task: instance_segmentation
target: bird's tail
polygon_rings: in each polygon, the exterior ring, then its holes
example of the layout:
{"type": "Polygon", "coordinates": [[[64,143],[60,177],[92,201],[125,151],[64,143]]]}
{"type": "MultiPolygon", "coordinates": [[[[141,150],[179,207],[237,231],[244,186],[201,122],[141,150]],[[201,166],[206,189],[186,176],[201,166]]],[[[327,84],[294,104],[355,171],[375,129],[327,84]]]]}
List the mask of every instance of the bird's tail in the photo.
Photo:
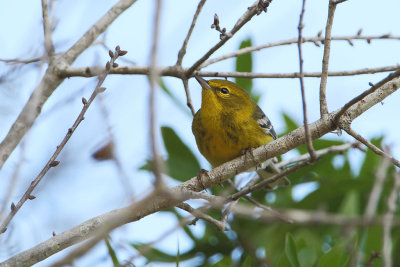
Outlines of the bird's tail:
{"type": "MultiPolygon", "coordinates": [[[[264,168],[260,169],[257,170],[257,174],[260,176],[261,180],[264,180],[269,178],[281,172],[271,160],[268,165],[264,168]]],[[[273,182],[271,183],[266,186],[265,189],[270,190],[274,189],[275,187],[282,186],[289,186],[290,182],[286,176],[284,176],[273,182]]]]}

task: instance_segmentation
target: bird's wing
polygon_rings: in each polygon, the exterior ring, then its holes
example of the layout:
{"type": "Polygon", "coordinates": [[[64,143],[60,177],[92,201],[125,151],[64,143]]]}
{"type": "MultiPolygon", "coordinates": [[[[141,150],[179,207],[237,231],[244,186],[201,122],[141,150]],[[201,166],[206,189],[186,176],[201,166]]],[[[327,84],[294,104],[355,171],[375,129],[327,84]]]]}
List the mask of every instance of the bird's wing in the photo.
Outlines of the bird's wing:
{"type": "Polygon", "coordinates": [[[276,133],[273,127],[271,122],[267,116],[264,113],[259,106],[256,106],[255,113],[254,111],[253,117],[257,122],[259,126],[263,128],[267,134],[271,135],[275,140],[277,138],[276,133]]]}

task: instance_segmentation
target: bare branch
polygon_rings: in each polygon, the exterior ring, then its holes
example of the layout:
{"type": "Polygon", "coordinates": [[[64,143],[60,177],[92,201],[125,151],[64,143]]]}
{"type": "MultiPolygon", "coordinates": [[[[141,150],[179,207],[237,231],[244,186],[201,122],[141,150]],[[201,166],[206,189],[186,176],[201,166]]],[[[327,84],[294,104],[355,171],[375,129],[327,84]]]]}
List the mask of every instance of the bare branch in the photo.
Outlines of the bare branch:
{"type": "Polygon", "coordinates": [[[198,209],[194,209],[189,205],[186,203],[181,203],[177,205],[177,207],[186,211],[190,213],[196,218],[205,220],[215,225],[220,231],[225,231],[229,229],[226,226],[226,222],[220,221],[219,221],[208,215],[202,212],[198,209]]]}
{"type": "Polygon", "coordinates": [[[68,64],[71,64],[103,31],[124,11],[133,4],[137,0],[121,0],[116,4],[97,22],[65,53],[61,56],[54,59],[47,69],[42,79],[39,84],[35,89],[6,136],[0,145],[0,169],[23,137],[32,126],[34,122],[39,115],[43,105],[54,91],[61,83],[65,77],[59,76],[58,68],[66,68],[68,64]]]}
{"type": "Polygon", "coordinates": [[[196,113],[191,100],[190,92],[189,88],[188,81],[187,79],[182,79],[182,80],[184,87],[187,101],[187,105],[191,111],[191,112],[194,117],[195,113],[196,113]]]}
{"type": "Polygon", "coordinates": [[[325,117],[328,113],[328,110],[326,98],[326,88],[327,82],[329,61],[331,41],[331,34],[333,22],[334,14],[336,7],[336,3],[332,0],[330,0],[329,3],[328,17],[326,25],[325,34],[324,47],[324,51],[322,63],[322,71],[320,87],[320,109],[321,117],[325,117]]]}
{"type": "MultiPolygon", "coordinates": [[[[251,79],[256,78],[291,78],[289,79],[299,78],[299,72],[291,73],[265,73],[243,72],[226,72],[204,71],[198,71],[197,74],[203,77],[226,77],[247,78],[251,79]]],[[[374,68],[366,68],[355,70],[336,71],[328,72],[328,76],[351,76],[365,74],[373,74],[383,72],[396,71],[400,69],[400,65],[393,65],[395,66],[390,66],[374,68]]],[[[101,67],[96,66],[94,67],[68,67],[64,69],[60,69],[60,75],[63,77],[92,77],[98,75],[101,71],[101,67]]],[[[149,75],[149,67],[145,66],[129,66],[125,67],[119,67],[113,70],[110,74],[138,74],[149,75]]],[[[182,78],[188,70],[185,68],[179,69],[175,66],[169,66],[165,67],[158,67],[157,69],[160,76],[168,76],[182,78]]],[[[303,77],[320,78],[322,74],[321,72],[303,72],[303,77]]]]}
{"type": "Polygon", "coordinates": [[[356,132],[355,132],[349,125],[344,128],[343,129],[349,134],[372,150],[375,153],[383,157],[385,157],[389,159],[392,163],[398,167],[400,167],[400,161],[399,161],[389,154],[385,152],[376,146],[356,132]]]}
{"type": "MultiPolygon", "coordinates": [[[[291,39],[269,43],[264,44],[256,46],[251,46],[242,48],[234,52],[218,57],[208,60],[201,65],[200,68],[204,68],[208,66],[217,62],[244,54],[268,48],[281,46],[288,45],[297,44],[299,41],[298,37],[291,39]]],[[[366,40],[369,44],[373,40],[386,40],[384,39],[400,40],[400,36],[393,36],[390,34],[381,35],[377,36],[363,36],[356,34],[358,35],[342,36],[337,36],[331,37],[331,41],[338,41],[361,40],[366,40]]],[[[325,36],[317,36],[315,37],[303,37],[301,41],[303,43],[312,43],[320,47],[319,43],[325,40],[325,36]]]]}
{"type": "Polygon", "coordinates": [[[288,174],[296,171],[301,168],[310,164],[311,164],[311,161],[305,161],[300,163],[277,174],[272,176],[271,177],[251,186],[249,186],[232,195],[230,199],[235,200],[246,195],[247,194],[264,188],[268,185],[275,182],[276,181],[280,178],[288,174]]]}
{"type": "Polygon", "coordinates": [[[47,58],[48,57],[50,61],[52,59],[51,58],[54,53],[54,47],[52,39],[52,24],[49,18],[49,11],[48,4],[47,0],[41,0],[42,6],[43,27],[44,31],[44,44],[47,58]]]}
{"type": "MultiPolygon", "coordinates": [[[[15,256],[0,264],[0,266],[6,266],[15,265],[17,261],[23,265],[31,265],[48,257],[65,248],[94,236],[102,226],[107,225],[107,230],[110,231],[115,228],[126,223],[136,221],[148,215],[169,207],[172,207],[192,197],[191,190],[200,191],[230,178],[236,174],[247,170],[268,159],[284,153],[300,145],[305,144],[304,131],[304,127],[300,127],[286,135],[263,146],[253,150],[254,160],[246,161],[245,155],[223,164],[210,171],[205,175],[198,177],[194,177],[181,184],[176,187],[172,188],[168,195],[150,195],[141,201],[131,206],[109,212],[87,221],[36,246],[15,256]],[[171,199],[171,195],[176,197],[171,199]]],[[[372,106],[378,103],[397,90],[400,86],[400,78],[396,78],[382,86],[362,100],[356,107],[352,106],[344,116],[351,120],[356,118],[372,106]]],[[[296,218],[295,223],[316,224],[323,222],[328,224],[351,225],[370,225],[372,222],[366,222],[362,217],[351,218],[344,216],[338,216],[334,217],[328,216],[324,213],[312,213],[302,212],[298,215],[292,215],[296,218]]],[[[336,126],[333,119],[340,110],[337,110],[328,115],[326,119],[322,118],[310,125],[310,132],[313,139],[316,139],[327,133],[335,130],[336,126]]],[[[273,214],[265,212],[259,216],[273,220],[281,220],[273,214]]],[[[381,218],[376,218],[372,223],[382,223],[381,218]]],[[[234,211],[236,214],[239,206],[239,204],[235,206],[234,211]]],[[[252,216],[260,214],[260,212],[251,212],[252,216]]],[[[289,218],[294,218],[286,213],[282,213],[289,218]]],[[[400,222],[395,220],[396,225],[400,222]]],[[[245,208],[247,213],[249,208],[245,208]]]]}
{"type": "Polygon", "coordinates": [[[204,5],[206,0],[200,0],[199,4],[198,5],[194,16],[190,27],[182,46],[178,53],[178,58],[176,64],[176,65],[181,66],[183,58],[186,53],[186,49],[187,45],[192,33],[198,17],[204,5]]]}
{"type": "Polygon", "coordinates": [[[232,201],[231,201],[225,209],[222,215],[221,220],[224,225],[226,225],[228,217],[231,213],[234,208],[234,206],[238,203],[239,199],[237,199],[232,201]]]}
{"type": "MultiPolygon", "coordinates": [[[[283,222],[288,223],[292,223],[291,219],[290,221],[289,219],[270,207],[263,204],[262,204],[249,196],[245,195],[241,198],[243,198],[247,200],[251,203],[260,208],[264,210],[272,213],[283,221],[283,222]]],[[[227,180],[228,184],[237,192],[241,191],[240,190],[236,188],[236,187],[231,180],[227,180]]],[[[247,184],[244,188],[251,186],[251,184],[247,184]]]]}
{"type": "Polygon", "coordinates": [[[83,103],[83,107],[77,118],[71,128],[69,128],[66,135],[61,142],[57,147],[55,151],[41,171],[37,176],[31,183],[27,190],[14,208],[12,208],[9,214],[6,218],[2,223],[0,227],[0,234],[5,232],[9,223],[22,206],[28,199],[32,199],[31,195],[33,191],[50,168],[58,165],[59,161],[56,161],[56,159],[71,137],[79,125],[84,119],[86,112],[97,95],[105,90],[105,88],[101,87],[111,68],[112,69],[115,61],[121,54],[118,45],[115,52],[111,56],[112,51],[110,54],[111,59],[107,62],[106,67],[103,74],[99,78],[99,80],[89,100],[84,99],[83,103]]]}
{"type": "MultiPolygon", "coordinates": [[[[352,143],[346,143],[342,145],[328,147],[328,148],[323,149],[315,151],[316,157],[318,158],[322,157],[326,154],[335,153],[342,153],[347,150],[353,147],[356,148],[360,149],[361,147],[360,148],[361,143],[359,142],[354,142],[352,143]]],[[[308,154],[304,154],[300,156],[295,158],[282,161],[276,164],[277,168],[282,168],[286,166],[287,165],[292,164],[298,162],[306,161],[310,160],[310,155],[308,154]]]]}
{"type": "Polygon", "coordinates": [[[202,63],[206,60],[217,50],[229,40],[239,29],[249,21],[250,21],[252,17],[256,15],[259,10],[258,6],[259,0],[258,0],[253,3],[253,4],[238,20],[232,29],[215,45],[204,55],[198,60],[187,70],[186,75],[188,77],[189,77],[199,68],[202,63]]]}
{"type": "Polygon", "coordinates": [[[302,54],[302,30],[304,26],[303,21],[304,14],[305,10],[305,0],[303,0],[302,5],[298,27],[298,43],[299,65],[299,75],[301,94],[302,98],[303,116],[303,120],[305,131],[306,143],[310,156],[310,160],[314,161],[316,158],[315,152],[313,147],[309,130],[308,125],[307,113],[307,109],[305,93],[304,79],[303,66],[303,62],[304,62],[302,54]]]}
{"type": "Polygon", "coordinates": [[[156,125],[156,107],[155,103],[156,91],[156,81],[159,77],[156,66],[157,64],[158,44],[159,30],[160,17],[161,9],[161,0],[156,0],[156,4],[154,17],[153,36],[152,35],[153,40],[150,59],[150,71],[149,80],[150,84],[149,103],[149,113],[150,121],[149,125],[151,146],[153,159],[152,169],[155,176],[155,185],[156,189],[162,190],[164,188],[164,184],[162,180],[162,176],[163,162],[159,154],[158,149],[156,138],[156,131],[158,128],[156,125]]]}
{"type": "Polygon", "coordinates": [[[343,114],[353,105],[358,102],[362,99],[376,90],[382,85],[398,77],[400,77],[400,70],[390,74],[384,79],[375,85],[372,84],[371,88],[370,89],[365,91],[361,94],[354,98],[343,106],[343,107],[340,111],[335,118],[335,122],[340,126],[340,119],[343,114]]]}
{"type": "MultiPolygon", "coordinates": [[[[1,206],[0,213],[0,221],[3,221],[3,218],[7,212],[8,204],[13,194],[18,181],[20,176],[20,172],[22,167],[25,162],[25,153],[26,153],[25,149],[26,145],[24,140],[21,144],[21,147],[19,159],[12,176],[7,190],[7,194],[3,197],[2,202],[3,202],[1,206]]],[[[0,229],[0,233],[1,235],[1,230],[5,231],[7,229],[0,229]]]]}
{"type": "Polygon", "coordinates": [[[19,59],[0,59],[0,62],[16,64],[28,64],[38,62],[42,60],[44,58],[40,57],[37,57],[35,58],[23,60],[19,59]]]}

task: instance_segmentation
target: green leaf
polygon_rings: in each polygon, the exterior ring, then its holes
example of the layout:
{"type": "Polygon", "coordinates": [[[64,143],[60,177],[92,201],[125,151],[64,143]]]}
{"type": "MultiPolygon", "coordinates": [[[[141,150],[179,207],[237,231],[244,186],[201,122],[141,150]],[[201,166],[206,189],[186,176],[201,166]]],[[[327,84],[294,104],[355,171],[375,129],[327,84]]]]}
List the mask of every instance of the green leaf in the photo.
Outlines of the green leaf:
{"type": "MultiPolygon", "coordinates": [[[[248,53],[237,56],[236,61],[236,71],[239,72],[252,72],[252,55],[251,53],[248,53]]],[[[251,95],[253,85],[252,80],[253,79],[243,78],[235,78],[235,82],[243,88],[251,95]]],[[[249,38],[242,41],[239,48],[241,49],[247,47],[252,46],[252,42],[250,38],[249,38]]]]}
{"type": "Polygon", "coordinates": [[[166,149],[168,153],[167,165],[168,173],[170,176],[180,181],[185,181],[189,178],[196,176],[200,169],[200,166],[196,158],[192,152],[183,142],[171,127],[162,127],[161,129],[162,135],[166,149]]]}
{"type": "Polygon", "coordinates": [[[224,257],[219,261],[211,265],[211,264],[206,265],[206,266],[221,267],[228,267],[232,266],[232,261],[230,256],[226,256],[224,257]]]}
{"type": "MultiPolygon", "coordinates": [[[[161,131],[165,147],[168,153],[168,157],[165,163],[167,174],[173,178],[181,181],[185,181],[192,177],[196,176],[200,169],[200,165],[192,152],[183,142],[171,127],[161,127],[161,131]]],[[[152,171],[152,160],[147,160],[146,164],[140,167],[141,170],[145,170],[152,171]]]]}
{"type": "Polygon", "coordinates": [[[291,266],[296,267],[300,267],[299,261],[297,253],[296,244],[293,236],[289,233],[286,234],[285,243],[285,253],[289,261],[291,266]]]}
{"type": "MultiPolygon", "coordinates": [[[[141,253],[140,254],[144,256],[149,262],[164,262],[175,263],[177,259],[175,255],[171,255],[163,252],[155,248],[151,247],[150,248],[148,244],[135,243],[130,244],[141,253]]],[[[182,261],[183,259],[182,254],[180,258],[182,261]]]]}
{"type": "Polygon", "coordinates": [[[286,126],[286,130],[284,134],[286,134],[298,128],[299,126],[288,114],[284,113],[283,112],[283,116],[286,126]]]}
{"type": "Polygon", "coordinates": [[[346,193],[345,197],[343,200],[339,209],[339,212],[345,215],[358,215],[360,212],[360,201],[359,194],[358,192],[354,190],[350,190],[350,191],[346,193]]]}
{"type": "Polygon", "coordinates": [[[106,244],[108,251],[109,254],[112,260],[114,266],[121,266],[118,259],[116,254],[110,243],[108,238],[105,238],[104,240],[106,244]]]}
{"type": "Polygon", "coordinates": [[[168,88],[164,82],[164,81],[161,77],[158,81],[159,86],[162,88],[163,92],[165,92],[170,98],[177,106],[179,108],[186,114],[190,116],[191,114],[191,113],[187,106],[182,103],[168,88]]]}
{"type": "Polygon", "coordinates": [[[311,248],[305,247],[299,251],[298,256],[300,264],[300,266],[304,266],[305,267],[310,266],[314,266],[317,260],[317,254],[315,250],[311,248]]]}
{"type": "Polygon", "coordinates": [[[343,247],[343,246],[339,244],[335,246],[329,251],[329,252],[320,257],[320,258],[318,262],[317,267],[338,267],[347,266],[347,263],[349,259],[349,255],[343,247]]]}
{"type": "Polygon", "coordinates": [[[244,261],[242,265],[240,266],[245,267],[250,267],[252,266],[252,262],[253,262],[251,257],[249,256],[247,256],[244,261]]]}

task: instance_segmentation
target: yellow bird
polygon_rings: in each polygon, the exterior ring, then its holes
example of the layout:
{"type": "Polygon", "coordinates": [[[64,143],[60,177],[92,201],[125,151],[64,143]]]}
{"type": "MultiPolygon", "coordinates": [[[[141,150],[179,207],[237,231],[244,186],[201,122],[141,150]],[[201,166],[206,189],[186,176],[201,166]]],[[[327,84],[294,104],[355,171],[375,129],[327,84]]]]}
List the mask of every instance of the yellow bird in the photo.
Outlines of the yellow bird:
{"type": "MultiPolygon", "coordinates": [[[[212,79],[208,81],[199,76],[195,75],[196,80],[199,82],[202,88],[202,102],[201,107],[194,117],[192,125],[192,131],[195,137],[198,148],[202,155],[215,167],[233,159],[243,154],[247,149],[259,147],[268,143],[277,138],[275,131],[269,119],[254,101],[250,97],[245,90],[235,83],[225,80],[212,79]]],[[[280,171],[269,161],[266,168],[262,167],[256,171],[262,179],[269,178],[280,171]]],[[[279,185],[285,186],[290,184],[289,180],[285,177],[284,177],[269,185],[269,190],[279,185]]]]}

